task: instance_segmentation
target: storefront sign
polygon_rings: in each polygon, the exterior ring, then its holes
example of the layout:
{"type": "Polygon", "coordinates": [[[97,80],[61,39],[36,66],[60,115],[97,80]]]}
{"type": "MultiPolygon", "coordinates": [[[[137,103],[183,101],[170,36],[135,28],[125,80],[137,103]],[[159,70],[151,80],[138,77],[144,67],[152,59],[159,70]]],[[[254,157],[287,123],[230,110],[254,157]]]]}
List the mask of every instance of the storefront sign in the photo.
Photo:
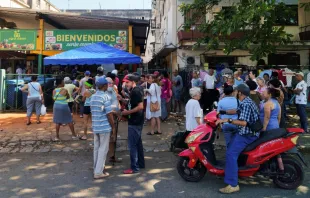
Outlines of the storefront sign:
{"type": "Polygon", "coordinates": [[[9,29],[11,30],[0,30],[0,50],[36,50],[36,46],[37,30],[15,30],[9,29]]]}
{"type": "Polygon", "coordinates": [[[45,50],[62,50],[64,51],[80,47],[94,43],[101,42],[105,43],[111,46],[121,50],[127,50],[127,30],[53,30],[51,31],[45,31],[45,50]]]}

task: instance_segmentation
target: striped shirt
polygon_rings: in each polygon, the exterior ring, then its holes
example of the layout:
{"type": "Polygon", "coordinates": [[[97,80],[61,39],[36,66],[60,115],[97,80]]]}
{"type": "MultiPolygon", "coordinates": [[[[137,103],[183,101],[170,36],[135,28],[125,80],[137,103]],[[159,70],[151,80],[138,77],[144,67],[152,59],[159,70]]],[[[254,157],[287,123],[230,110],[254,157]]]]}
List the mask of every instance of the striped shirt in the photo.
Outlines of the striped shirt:
{"type": "Polygon", "coordinates": [[[55,101],[54,103],[57,104],[63,104],[67,105],[68,104],[67,99],[67,97],[62,95],[61,93],[60,95],[60,92],[62,88],[56,88],[55,90],[55,94],[53,98],[55,101]]]}
{"type": "Polygon", "coordinates": [[[112,129],[108,120],[107,115],[108,114],[112,112],[111,101],[110,97],[103,91],[98,91],[94,94],[93,94],[90,102],[92,117],[92,123],[93,133],[98,134],[107,133],[111,133],[112,129]]]}

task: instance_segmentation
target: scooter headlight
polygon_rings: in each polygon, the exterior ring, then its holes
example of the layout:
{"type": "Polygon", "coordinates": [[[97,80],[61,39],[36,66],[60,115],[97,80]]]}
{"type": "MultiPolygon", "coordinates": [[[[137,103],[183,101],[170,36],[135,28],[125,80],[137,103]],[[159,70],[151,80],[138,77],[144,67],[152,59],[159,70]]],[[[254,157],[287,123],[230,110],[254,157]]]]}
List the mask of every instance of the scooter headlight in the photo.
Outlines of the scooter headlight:
{"type": "Polygon", "coordinates": [[[196,133],[192,135],[190,135],[186,138],[185,143],[190,144],[191,143],[198,137],[202,134],[204,133],[202,132],[198,132],[200,133],[196,133]]]}

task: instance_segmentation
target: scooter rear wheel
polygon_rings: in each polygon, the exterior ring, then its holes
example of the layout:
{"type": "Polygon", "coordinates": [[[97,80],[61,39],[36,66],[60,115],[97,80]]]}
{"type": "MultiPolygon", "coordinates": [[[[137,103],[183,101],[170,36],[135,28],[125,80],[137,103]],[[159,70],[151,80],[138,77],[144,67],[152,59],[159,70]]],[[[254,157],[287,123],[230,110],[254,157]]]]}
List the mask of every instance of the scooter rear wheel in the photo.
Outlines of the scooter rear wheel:
{"type": "Polygon", "coordinates": [[[288,156],[282,158],[284,167],[284,173],[285,174],[276,176],[273,180],[274,184],[281,188],[292,190],[290,189],[295,189],[301,185],[303,181],[304,177],[304,171],[302,166],[298,161],[298,160],[292,157],[288,156]]]}
{"type": "Polygon", "coordinates": [[[178,162],[177,167],[178,172],[181,177],[185,180],[191,182],[196,182],[200,181],[205,175],[206,171],[206,169],[201,162],[197,162],[196,166],[192,169],[188,167],[189,159],[190,158],[185,157],[181,157],[178,162]]]}

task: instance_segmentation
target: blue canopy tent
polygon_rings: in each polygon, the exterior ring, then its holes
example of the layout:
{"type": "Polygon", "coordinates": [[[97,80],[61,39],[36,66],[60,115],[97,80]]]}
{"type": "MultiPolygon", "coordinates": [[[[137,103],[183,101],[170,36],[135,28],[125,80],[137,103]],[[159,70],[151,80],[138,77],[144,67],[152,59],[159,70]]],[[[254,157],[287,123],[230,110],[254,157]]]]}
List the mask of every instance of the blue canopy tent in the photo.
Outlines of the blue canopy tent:
{"type": "Polygon", "coordinates": [[[52,56],[44,58],[44,65],[90,65],[111,64],[109,63],[118,64],[137,64],[142,62],[142,59],[138,56],[115,48],[103,43],[99,42],[82,47],[74,49],[52,56]]]}

